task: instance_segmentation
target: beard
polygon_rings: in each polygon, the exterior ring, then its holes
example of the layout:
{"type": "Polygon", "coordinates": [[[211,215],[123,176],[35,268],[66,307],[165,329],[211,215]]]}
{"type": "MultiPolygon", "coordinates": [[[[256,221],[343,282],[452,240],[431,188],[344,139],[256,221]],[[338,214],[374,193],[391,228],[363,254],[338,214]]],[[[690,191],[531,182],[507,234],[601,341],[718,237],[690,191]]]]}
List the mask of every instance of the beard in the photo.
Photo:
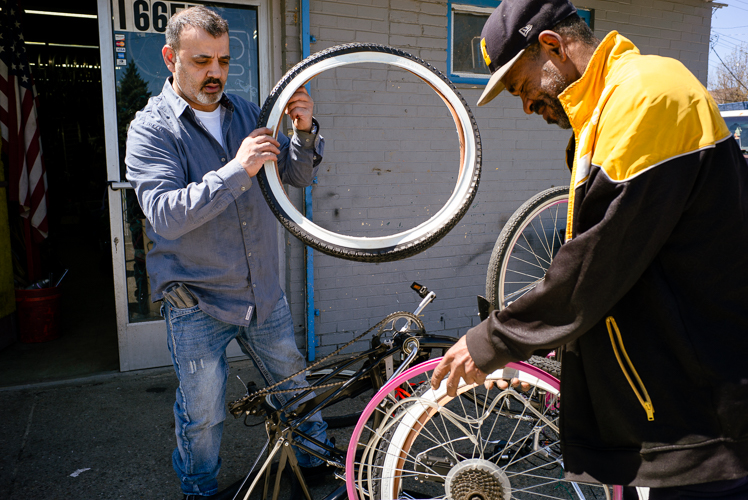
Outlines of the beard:
{"type": "Polygon", "coordinates": [[[181,65],[177,64],[174,80],[184,96],[196,102],[206,105],[211,105],[220,101],[223,95],[224,83],[219,79],[210,77],[201,82],[196,81],[194,78],[181,68],[181,65]],[[215,84],[219,85],[220,91],[215,93],[207,93],[204,88],[210,84],[215,84]]]}
{"type": "Polygon", "coordinates": [[[549,117],[545,120],[550,124],[555,124],[564,129],[568,129],[572,128],[568,117],[558,97],[572,82],[566,81],[556,67],[551,64],[547,64],[542,68],[543,75],[540,86],[541,90],[540,94],[531,107],[531,111],[538,114],[542,108],[546,108],[550,110],[549,117]]]}
{"type": "Polygon", "coordinates": [[[200,85],[200,89],[195,96],[198,101],[203,104],[209,105],[214,104],[220,101],[223,95],[223,83],[218,79],[212,78],[208,78],[200,85]],[[218,84],[221,90],[219,92],[211,94],[206,93],[204,89],[206,85],[210,84],[218,84]]]}

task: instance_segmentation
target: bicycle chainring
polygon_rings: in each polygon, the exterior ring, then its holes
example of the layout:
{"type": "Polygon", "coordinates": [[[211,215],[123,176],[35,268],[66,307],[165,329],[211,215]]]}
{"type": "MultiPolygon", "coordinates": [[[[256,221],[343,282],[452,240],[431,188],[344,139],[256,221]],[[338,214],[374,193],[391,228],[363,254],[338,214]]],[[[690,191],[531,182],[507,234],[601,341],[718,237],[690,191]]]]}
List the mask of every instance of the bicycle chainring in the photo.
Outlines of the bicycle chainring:
{"type": "Polygon", "coordinates": [[[391,314],[386,318],[384,323],[380,326],[374,336],[379,339],[382,343],[391,341],[396,334],[404,334],[407,336],[424,335],[425,331],[425,327],[420,319],[412,313],[406,312],[397,312],[391,314]]]}

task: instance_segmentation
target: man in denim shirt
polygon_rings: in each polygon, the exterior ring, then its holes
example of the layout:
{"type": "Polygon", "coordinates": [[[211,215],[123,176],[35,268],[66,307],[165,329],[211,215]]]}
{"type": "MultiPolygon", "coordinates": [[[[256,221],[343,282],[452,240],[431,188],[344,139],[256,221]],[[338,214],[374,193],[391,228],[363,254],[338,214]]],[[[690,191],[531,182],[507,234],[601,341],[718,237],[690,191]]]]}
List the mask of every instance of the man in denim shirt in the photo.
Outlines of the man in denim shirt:
{"type": "MultiPolygon", "coordinates": [[[[172,459],[186,499],[217,496],[217,477],[221,463],[219,453],[225,409],[225,394],[228,371],[225,348],[235,337],[244,352],[251,358],[269,385],[303,369],[306,364],[295,343],[291,314],[279,282],[277,223],[253,178],[266,161],[276,161],[284,182],[299,187],[310,185],[323,153],[324,143],[312,114],[313,102],[303,87],[292,96],[286,110],[294,125],[294,136],[273,138],[269,128],[256,129],[259,109],[255,104],[223,92],[229,69],[228,23],[208,8],[194,7],[172,17],[167,27],[163,58],[173,76],[167,80],[160,95],[153,98],[131,123],[127,140],[127,178],[132,184],[147,220],[147,233],[154,245],[146,257],[154,302],[163,299],[169,347],[179,383],[174,409],[177,443],[172,459]]],[[[299,429],[322,442],[327,442],[324,422],[318,413],[299,429]]],[[[296,450],[301,467],[321,467],[322,460],[296,450]]],[[[306,385],[303,374],[282,388],[306,385]]],[[[277,402],[285,402],[285,394],[279,394],[277,402]]]]}

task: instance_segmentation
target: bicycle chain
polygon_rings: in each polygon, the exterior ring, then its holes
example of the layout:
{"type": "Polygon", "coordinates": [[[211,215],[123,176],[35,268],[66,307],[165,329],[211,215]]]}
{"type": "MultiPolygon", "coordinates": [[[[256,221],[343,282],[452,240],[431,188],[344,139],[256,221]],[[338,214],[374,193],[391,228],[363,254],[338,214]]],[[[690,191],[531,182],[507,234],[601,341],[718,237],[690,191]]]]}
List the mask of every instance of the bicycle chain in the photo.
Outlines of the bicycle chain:
{"type": "MultiPolygon", "coordinates": [[[[298,372],[272,385],[246,395],[230,404],[232,406],[248,401],[260,396],[296,392],[312,386],[273,390],[275,388],[292,379],[300,374],[311,370],[337,354],[347,347],[361,339],[374,330],[383,326],[396,317],[401,316],[406,316],[424,332],[425,328],[421,320],[413,314],[408,312],[394,312],[387,316],[375,325],[360,335],[356,337],[333,352],[311,365],[306,367],[298,372]]],[[[346,381],[341,381],[315,386],[315,389],[320,389],[342,385],[346,381]]]]}

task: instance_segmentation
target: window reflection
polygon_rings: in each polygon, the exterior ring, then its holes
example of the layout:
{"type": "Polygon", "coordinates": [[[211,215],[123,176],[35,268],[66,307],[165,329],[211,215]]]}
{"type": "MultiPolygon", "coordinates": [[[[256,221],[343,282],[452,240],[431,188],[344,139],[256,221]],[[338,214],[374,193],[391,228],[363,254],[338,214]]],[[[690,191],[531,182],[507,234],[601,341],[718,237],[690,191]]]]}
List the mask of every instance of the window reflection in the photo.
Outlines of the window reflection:
{"type": "Polygon", "coordinates": [[[159,304],[151,304],[149,279],[146,268],[146,256],[152,245],[145,232],[145,218],[137,201],[134,190],[130,189],[121,190],[124,227],[125,258],[128,306],[128,314],[129,322],[136,322],[160,320],[159,304]]]}
{"type": "Polygon", "coordinates": [[[456,73],[460,73],[483,74],[488,75],[490,72],[484,61],[480,47],[480,35],[483,27],[490,14],[468,13],[462,13],[454,12],[454,40],[452,62],[452,71],[456,73]]]}
{"type": "MultiPolygon", "coordinates": [[[[136,113],[146,105],[149,98],[160,93],[167,77],[171,75],[163,61],[161,50],[165,42],[164,32],[166,17],[154,2],[154,20],[159,19],[161,24],[145,26],[128,17],[126,12],[115,11],[113,24],[117,114],[120,161],[120,179],[125,180],[125,160],[127,130],[136,113]]],[[[146,268],[147,255],[152,244],[145,232],[145,218],[132,189],[123,189],[122,200],[129,323],[160,320],[160,304],[151,304],[149,279],[146,268]]],[[[225,88],[226,92],[240,96],[259,105],[259,90],[258,9],[253,6],[214,5],[208,5],[228,21],[231,63],[225,88]]],[[[177,11],[173,7],[171,14],[177,11]]]]}

